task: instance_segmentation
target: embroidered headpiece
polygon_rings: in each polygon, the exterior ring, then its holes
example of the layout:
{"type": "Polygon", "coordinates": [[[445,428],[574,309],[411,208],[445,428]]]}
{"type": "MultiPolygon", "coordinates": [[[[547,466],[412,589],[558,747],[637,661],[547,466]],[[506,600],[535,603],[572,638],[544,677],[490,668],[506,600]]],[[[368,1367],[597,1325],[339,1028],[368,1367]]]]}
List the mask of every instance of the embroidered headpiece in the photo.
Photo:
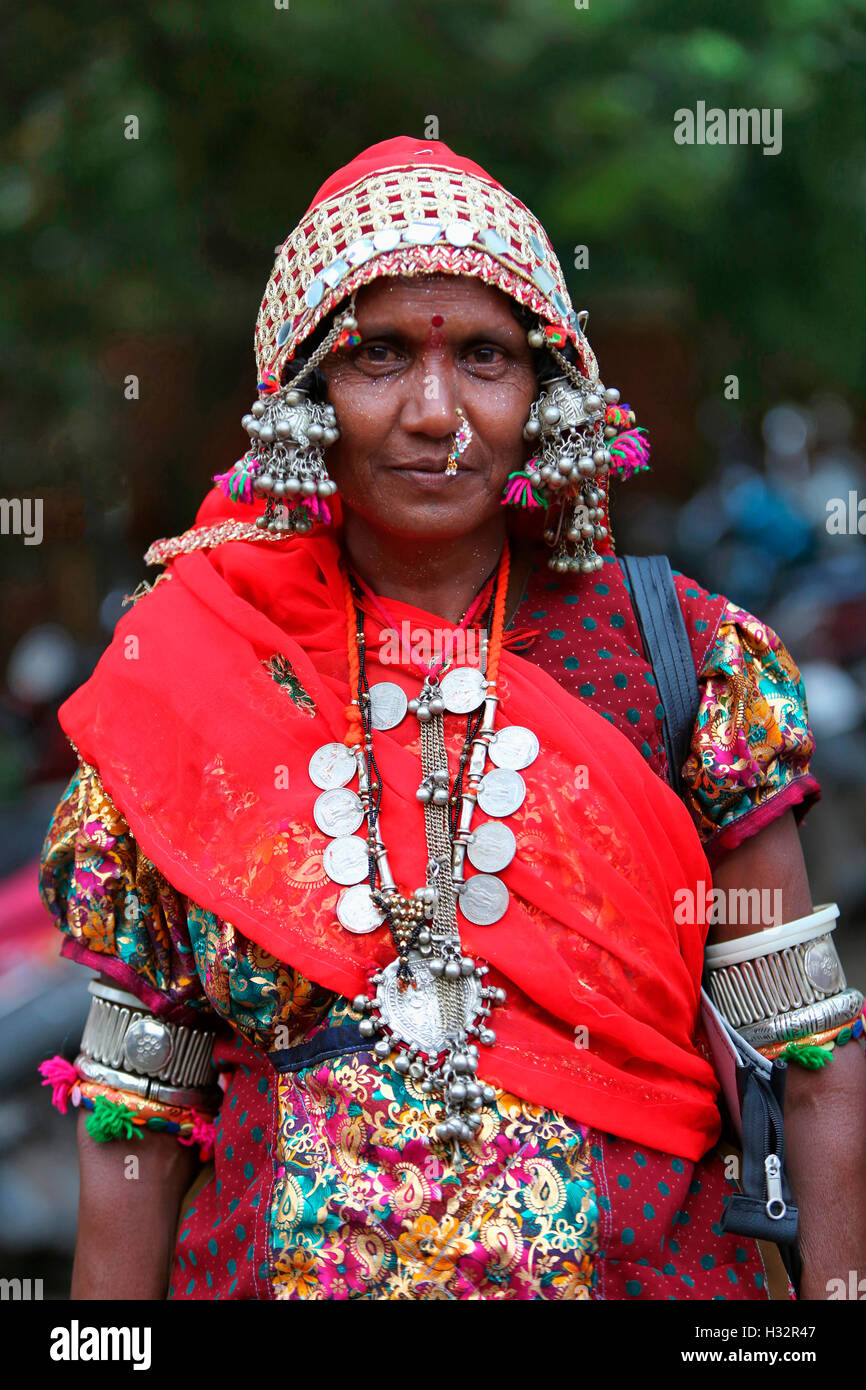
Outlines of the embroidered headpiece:
{"type": "Polygon", "coordinates": [[[572,305],[562,270],[547,233],[529,209],[476,164],[455,154],[444,144],[399,137],[374,145],[328,179],[293,232],[281,247],[259,311],[255,339],[258,379],[280,378],[285,363],[328,313],[354,290],[380,276],[442,273],[473,276],[499,288],[549,322],[562,328],[580,355],[583,372],[591,381],[598,378],[597,364],[572,305]]]}

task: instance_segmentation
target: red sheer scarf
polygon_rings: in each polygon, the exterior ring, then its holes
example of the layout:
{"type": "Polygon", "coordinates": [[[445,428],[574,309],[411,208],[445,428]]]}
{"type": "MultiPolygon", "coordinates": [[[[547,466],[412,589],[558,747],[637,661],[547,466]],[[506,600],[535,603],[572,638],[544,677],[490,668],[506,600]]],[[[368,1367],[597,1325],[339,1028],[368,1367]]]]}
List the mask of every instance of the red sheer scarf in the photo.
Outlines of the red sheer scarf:
{"type": "MultiPolygon", "coordinates": [[[[321,867],[327,839],[315,826],[308,762],[318,746],[344,737],[348,684],[346,619],[337,531],[276,543],[234,542],[177,556],[167,578],[123,615],[91,678],[60,707],[60,723],[125,817],[141,849],[176,888],[284,962],[328,988],[351,996],[366,986],[368,970],[394,956],[385,928],[363,938],[347,934],[334,916],[339,888],[321,867]]],[[[506,916],[490,928],[460,923],[465,948],[491,962],[491,981],[506,987],[509,1002],[493,1016],[498,1042],[482,1052],[480,1075],[524,1098],[635,1141],[696,1160],[718,1136],[715,1074],[695,1047],[704,928],[674,923],[674,893],[710,884],[708,865],[688,813],[624,735],[527,660],[506,650],[502,654],[498,723],[525,724],[539,736],[541,754],[525,772],[527,799],[509,821],[517,839],[517,855],[501,875],[512,895],[506,916]]],[[[375,752],[383,783],[381,827],[398,887],[409,892],[425,881],[426,850],[422,808],[415,795],[421,777],[418,726],[409,716],[394,730],[376,734],[375,752]]],[[[374,607],[366,622],[368,679],[393,681],[415,695],[421,682],[409,665],[379,662],[384,626],[374,607]]],[[[390,598],[388,611],[411,632],[450,630],[446,620],[390,598]]],[[[197,525],[252,514],[213,490],[198,513],[197,525]]],[[[448,716],[446,738],[453,767],[464,736],[465,720],[448,716]]]]}

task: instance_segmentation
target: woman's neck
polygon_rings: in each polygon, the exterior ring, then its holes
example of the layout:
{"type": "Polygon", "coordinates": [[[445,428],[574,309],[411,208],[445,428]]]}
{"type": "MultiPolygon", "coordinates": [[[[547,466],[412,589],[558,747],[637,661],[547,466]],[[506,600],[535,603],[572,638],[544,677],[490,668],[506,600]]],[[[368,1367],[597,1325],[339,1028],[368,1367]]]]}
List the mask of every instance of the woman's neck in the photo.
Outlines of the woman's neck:
{"type": "MultiPolygon", "coordinates": [[[[416,538],[401,537],[372,528],[368,522],[345,509],[343,525],[343,547],[350,565],[372,590],[383,599],[393,598],[440,616],[453,624],[459,621],[492,573],[502,555],[506,532],[503,521],[496,517],[489,526],[469,535],[422,543],[416,538]]],[[[520,599],[528,568],[528,560],[523,547],[510,540],[511,572],[506,607],[506,623],[520,599]]]]}

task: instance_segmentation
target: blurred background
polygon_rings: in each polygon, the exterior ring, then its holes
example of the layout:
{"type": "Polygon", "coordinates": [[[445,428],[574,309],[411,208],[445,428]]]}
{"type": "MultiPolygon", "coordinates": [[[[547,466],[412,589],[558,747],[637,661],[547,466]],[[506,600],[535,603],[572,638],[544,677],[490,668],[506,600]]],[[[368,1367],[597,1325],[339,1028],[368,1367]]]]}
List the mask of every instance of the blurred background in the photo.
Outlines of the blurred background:
{"type": "Polygon", "coordinates": [[[540,216],[559,254],[607,383],[619,385],[653,440],[653,471],[621,486],[612,518],[620,552],[667,551],[676,567],[762,616],[784,638],[805,675],[824,797],[802,829],[816,900],[841,903],[840,945],[854,983],[866,980],[866,556],[855,504],[866,496],[864,206],[864,3],[847,0],[730,0],[724,5],[664,0],[490,0],[486,3],[303,0],[116,5],[30,1],[5,15],[0,153],[0,234],[4,248],[0,497],[43,498],[43,541],[31,546],[10,530],[0,536],[0,1275],[43,1277],[45,1297],[66,1297],[77,1193],[74,1120],[53,1111],[33,1069],[81,1028],[89,973],[58,959],[59,940],[35,890],[39,851],[52,811],[76,763],[55,709],[90,673],[134,587],[158,574],[141,560],[150,541],[186,530],[211,479],[239,456],[240,418],[254,396],[253,326],[275,247],[290,232],[324,178],[367,145],[397,134],[441,139],[486,167],[540,216]],[[782,147],[675,144],[674,111],[709,106],[781,109],[782,147]],[[827,530],[830,500],[855,505],[842,534],[827,530]]]}

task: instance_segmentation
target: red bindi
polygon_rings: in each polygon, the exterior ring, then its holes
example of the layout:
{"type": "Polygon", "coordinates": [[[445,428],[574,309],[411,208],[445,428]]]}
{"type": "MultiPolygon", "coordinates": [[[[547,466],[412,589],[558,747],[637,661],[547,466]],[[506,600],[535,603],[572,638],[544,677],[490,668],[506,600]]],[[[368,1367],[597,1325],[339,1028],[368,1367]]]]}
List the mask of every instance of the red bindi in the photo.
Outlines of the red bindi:
{"type": "Polygon", "coordinates": [[[439,314],[435,314],[431,319],[432,326],[437,327],[441,327],[444,321],[443,316],[439,314]]]}

